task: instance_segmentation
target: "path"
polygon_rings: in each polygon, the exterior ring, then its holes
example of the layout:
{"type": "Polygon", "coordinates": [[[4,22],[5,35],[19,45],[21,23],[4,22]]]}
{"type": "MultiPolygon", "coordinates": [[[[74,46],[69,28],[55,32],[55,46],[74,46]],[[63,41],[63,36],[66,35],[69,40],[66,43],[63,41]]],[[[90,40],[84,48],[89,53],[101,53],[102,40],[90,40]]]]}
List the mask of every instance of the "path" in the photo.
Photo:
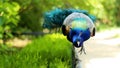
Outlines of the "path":
{"type": "Polygon", "coordinates": [[[82,60],[81,65],[82,63],[82,68],[120,68],[120,38],[117,38],[118,34],[120,37],[120,30],[116,30],[112,31],[109,31],[98,33],[97,32],[96,36],[87,41],[86,41],[84,45],[85,45],[86,53],[88,54],[84,55],[85,54],[79,55],[79,58],[82,60]]]}

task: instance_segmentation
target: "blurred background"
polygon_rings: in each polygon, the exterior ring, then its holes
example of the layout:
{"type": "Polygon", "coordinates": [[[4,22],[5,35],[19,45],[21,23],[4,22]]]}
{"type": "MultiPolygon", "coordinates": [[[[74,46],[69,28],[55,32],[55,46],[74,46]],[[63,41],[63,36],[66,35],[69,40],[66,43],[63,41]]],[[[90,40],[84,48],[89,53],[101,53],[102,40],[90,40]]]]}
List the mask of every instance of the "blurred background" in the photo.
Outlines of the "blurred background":
{"type": "MultiPolygon", "coordinates": [[[[53,29],[52,28],[52,34],[47,35],[43,35],[47,32],[48,34],[51,30],[44,30],[42,26],[44,18],[43,20],[44,13],[54,9],[57,8],[61,8],[63,9],[68,8],[72,8],[77,9],[86,10],[91,14],[95,15],[97,19],[95,24],[97,29],[97,33],[96,36],[87,41],[85,45],[86,46],[87,54],[89,55],[80,56],[80,57],[82,61],[83,68],[97,68],[101,65],[102,68],[118,68],[120,67],[120,61],[116,61],[120,59],[120,55],[118,58],[117,54],[118,56],[120,53],[120,42],[119,44],[120,38],[120,0],[108,0],[110,1],[104,0],[0,0],[0,61],[0,66],[2,66],[2,68],[11,68],[13,65],[13,68],[17,68],[22,67],[19,65],[23,65],[24,68],[50,68],[70,68],[72,61],[70,60],[71,56],[70,57],[71,52],[70,48],[72,44],[68,42],[65,37],[60,34],[55,34],[53,33],[57,31],[53,29]],[[60,44],[58,43],[63,40],[65,41],[60,44]],[[54,47],[51,49],[47,49],[52,46],[49,45],[51,45],[54,47]],[[59,47],[57,47],[53,46],[53,44],[57,46],[59,45],[59,47]],[[60,45],[69,45],[64,47],[60,45]],[[54,49],[56,49],[56,52],[53,52],[54,49]],[[104,61],[100,59],[102,59],[103,57],[104,61]],[[103,66],[102,63],[104,63],[105,64],[103,66]],[[45,46],[44,42],[45,43],[47,44],[45,46]],[[50,58],[50,56],[53,57],[53,58],[50,58]],[[114,58],[117,56],[117,58],[118,59],[114,58]],[[94,66],[99,65],[96,67],[94,66]],[[51,44],[48,43],[52,42],[51,43],[51,44]],[[51,60],[55,59],[54,60],[54,61],[51,60]],[[25,45],[30,45],[28,46],[25,45]],[[37,57],[35,58],[32,57],[37,57]],[[69,57],[68,59],[66,58],[69,57]]],[[[62,33],[60,32],[59,32],[57,33],[62,33]]]]}

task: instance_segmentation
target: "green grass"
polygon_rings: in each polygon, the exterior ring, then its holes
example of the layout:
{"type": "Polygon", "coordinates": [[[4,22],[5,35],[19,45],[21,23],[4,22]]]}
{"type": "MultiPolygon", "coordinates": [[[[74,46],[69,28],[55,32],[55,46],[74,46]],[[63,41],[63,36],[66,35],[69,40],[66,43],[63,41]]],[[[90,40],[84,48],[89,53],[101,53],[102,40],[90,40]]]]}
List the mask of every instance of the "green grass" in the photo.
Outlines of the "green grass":
{"type": "Polygon", "coordinates": [[[71,46],[70,42],[68,42],[64,36],[60,34],[52,34],[50,35],[46,35],[42,37],[38,37],[40,38],[34,40],[33,42],[29,44],[24,48],[20,50],[5,48],[0,48],[1,49],[0,52],[0,68],[70,68],[72,63],[70,62],[72,61],[71,58],[71,46]]]}

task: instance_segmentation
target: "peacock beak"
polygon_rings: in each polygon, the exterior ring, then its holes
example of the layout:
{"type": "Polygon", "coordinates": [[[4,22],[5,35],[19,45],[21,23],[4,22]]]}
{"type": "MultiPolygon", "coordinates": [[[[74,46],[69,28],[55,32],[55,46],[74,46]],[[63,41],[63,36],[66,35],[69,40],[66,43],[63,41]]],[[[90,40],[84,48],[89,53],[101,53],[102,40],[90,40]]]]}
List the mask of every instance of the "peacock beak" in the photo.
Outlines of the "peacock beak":
{"type": "Polygon", "coordinates": [[[78,47],[80,44],[80,42],[78,40],[77,43],[78,47]]]}

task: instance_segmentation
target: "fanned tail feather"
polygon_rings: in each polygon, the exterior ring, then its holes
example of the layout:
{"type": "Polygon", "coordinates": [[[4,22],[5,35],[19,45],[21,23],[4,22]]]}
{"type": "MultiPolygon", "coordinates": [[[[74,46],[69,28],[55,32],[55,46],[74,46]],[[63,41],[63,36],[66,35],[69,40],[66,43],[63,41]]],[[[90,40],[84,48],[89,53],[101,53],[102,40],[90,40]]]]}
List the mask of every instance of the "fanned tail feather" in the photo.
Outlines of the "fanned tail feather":
{"type": "Polygon", "coordinates": [[[70,14],[74,12],[84,13],[85,14],[90,17],[93,21],[95,21],[95,17],[89,14],[88,13],[86,10],[82,10],[72,9],[63,9],[57,8],[49,12],[46,12],[44,15],[44,20],[43,27],[46,28],[50,29],[54,28],[61,27],[65,18],[70,14]]]}

